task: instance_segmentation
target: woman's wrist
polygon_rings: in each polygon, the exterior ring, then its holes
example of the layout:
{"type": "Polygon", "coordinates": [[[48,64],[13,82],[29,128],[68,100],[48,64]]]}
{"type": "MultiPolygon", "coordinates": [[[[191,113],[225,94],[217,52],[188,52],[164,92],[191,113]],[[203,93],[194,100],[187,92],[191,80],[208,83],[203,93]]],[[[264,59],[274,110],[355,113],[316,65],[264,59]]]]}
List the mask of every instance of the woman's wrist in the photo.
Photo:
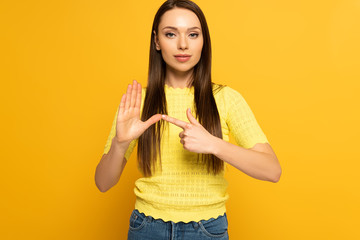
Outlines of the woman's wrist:
{"type": "Polygon", "coordinates": [[[118,141],[117,137],[116,139],[116,135],[112,140],[112,145],[113,143],[115,147],[118,148],[125,150],[128,148],[131,142],[132,141],[124,141],[122,142],[118,141]]]}
{"type": "Polygon", "coordinates": [[[214,136],[213,136],[210,147],[210,153],[216,156],[218,153],[223,140],[221,138],[214,136]]]}

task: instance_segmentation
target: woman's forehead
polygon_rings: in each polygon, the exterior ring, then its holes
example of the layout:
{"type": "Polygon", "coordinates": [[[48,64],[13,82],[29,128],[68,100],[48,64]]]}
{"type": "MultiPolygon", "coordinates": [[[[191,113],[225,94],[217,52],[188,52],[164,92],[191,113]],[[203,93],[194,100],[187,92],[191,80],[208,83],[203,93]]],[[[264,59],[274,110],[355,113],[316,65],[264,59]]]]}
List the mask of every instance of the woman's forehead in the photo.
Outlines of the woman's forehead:
{"type": "Polygon", "coordinates": [[[167,27],[178,29],[178,30],[183,31],[191,30],[196,28],[201,29],[201,25],[199,20],[195,13],[187,9],[179,8],[174,8],[164,13],[159,24],[159,30],[162,30],[167,27]]]}

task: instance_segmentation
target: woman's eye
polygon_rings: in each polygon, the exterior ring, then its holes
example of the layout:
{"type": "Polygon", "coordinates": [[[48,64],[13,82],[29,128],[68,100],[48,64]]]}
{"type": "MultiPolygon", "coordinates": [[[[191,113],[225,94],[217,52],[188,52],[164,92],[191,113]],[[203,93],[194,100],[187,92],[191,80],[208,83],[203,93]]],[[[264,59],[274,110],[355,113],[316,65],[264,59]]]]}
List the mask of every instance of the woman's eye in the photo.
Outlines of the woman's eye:
{"type": "MultiPolygon", "coordinates": [[[[199,36],[199,34],[197,33],[192,33],[189,35],[193,38],[195,38],[199,36]]],[[[166,33],[165,36],[170,37],[172,37],[176,34],[170,33],[166,33]]]]}
{"type": "Polygon", "coordinates": [[[170,34],[175,35],[172,33],[166,33],[165,36],[168,36],[170,34]]]}

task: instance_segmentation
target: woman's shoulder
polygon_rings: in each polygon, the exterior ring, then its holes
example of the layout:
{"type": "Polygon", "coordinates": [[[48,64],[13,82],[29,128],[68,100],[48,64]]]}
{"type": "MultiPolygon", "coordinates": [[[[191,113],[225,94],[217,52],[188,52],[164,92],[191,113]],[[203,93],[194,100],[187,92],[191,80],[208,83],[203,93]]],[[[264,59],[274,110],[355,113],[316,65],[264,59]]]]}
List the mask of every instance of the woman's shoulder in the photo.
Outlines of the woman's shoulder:
{"type": "Polygon", "coordinates": [[[247,103],[243,96],[239,91],[234,88],[227,85],[214,84],[214,97],[217,104],[220,108],[226,109],[226,112],[228,112],[230,108],[234,107],[241,108],[247,105],[247,103]]]}

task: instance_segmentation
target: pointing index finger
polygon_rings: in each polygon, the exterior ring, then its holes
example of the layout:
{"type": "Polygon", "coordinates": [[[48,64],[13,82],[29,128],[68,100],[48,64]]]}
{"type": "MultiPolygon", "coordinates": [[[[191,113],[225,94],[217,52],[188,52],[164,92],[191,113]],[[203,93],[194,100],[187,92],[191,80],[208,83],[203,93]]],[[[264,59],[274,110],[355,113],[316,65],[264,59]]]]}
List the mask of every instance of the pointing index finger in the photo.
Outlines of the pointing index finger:
{"type": "Polygon", "coordinates": [[[189,124],[191,124],[180,120],[166,115],[162,115],[162,119],[163,119],[181,128],[186,129],[184,128],[189,127],[189,124]]]}

